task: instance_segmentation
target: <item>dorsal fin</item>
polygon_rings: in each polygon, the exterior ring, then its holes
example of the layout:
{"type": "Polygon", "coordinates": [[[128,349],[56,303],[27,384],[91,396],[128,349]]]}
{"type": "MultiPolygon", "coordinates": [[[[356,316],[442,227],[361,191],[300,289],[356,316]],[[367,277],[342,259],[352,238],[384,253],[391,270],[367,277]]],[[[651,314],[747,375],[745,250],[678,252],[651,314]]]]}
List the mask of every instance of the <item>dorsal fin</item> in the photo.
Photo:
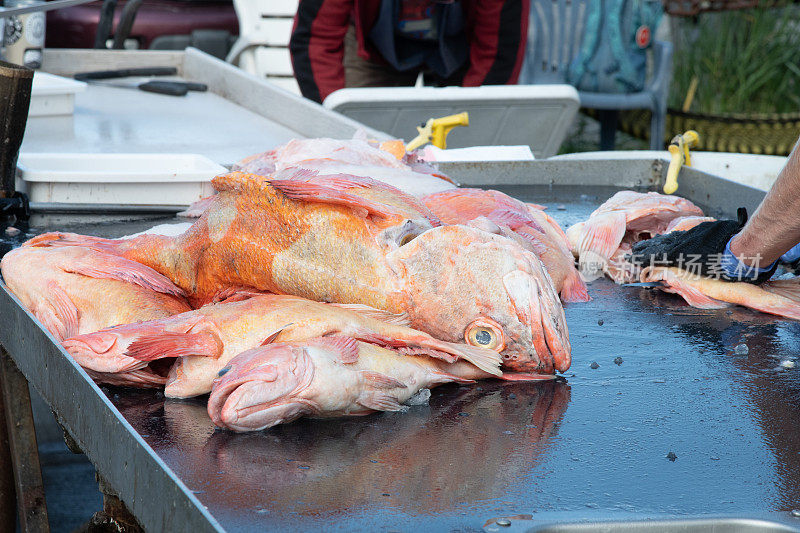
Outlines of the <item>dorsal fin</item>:
{"type": "Polygon", "coordinates": [[[382,218],[387,218],[395,216],[403,216],[397,210],[383,203],[372,201],[357,195],[323,185],[317,182],[310,182],[290,180],[273,180],[269,182],[274,188],[279,190],[287,197],[292,199],[306,202],[323,203],[348,207],[352,209],[361,216],[376,216],[382,218]]]}

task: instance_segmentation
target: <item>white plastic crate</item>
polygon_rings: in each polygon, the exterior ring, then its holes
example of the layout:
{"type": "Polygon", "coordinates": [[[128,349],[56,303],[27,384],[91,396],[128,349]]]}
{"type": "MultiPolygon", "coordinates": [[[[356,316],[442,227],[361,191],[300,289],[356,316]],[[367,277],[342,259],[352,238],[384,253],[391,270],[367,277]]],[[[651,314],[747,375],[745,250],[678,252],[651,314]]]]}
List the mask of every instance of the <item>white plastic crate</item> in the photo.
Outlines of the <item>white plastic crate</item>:
{"type": "Polygon", "coordinates": [[[74,113],[74,106],[75,94],[86,90],[86,83],[38,71],[34,75],[32,85],[31,98],[28,116],[31,117],[65,115],[70,115],[74,113]]]}
{"type": "Polygon", "coordinates": [[[71,153],[23,153],[19,155],[18,170],[21,189],[27,192],[32,202],[50,202],[84,204],[167,205],[185,206],[214,192],[210,182],[214,176],[228,172],[226,168],[201,155],[193,154],[93,154],[71,153]]]}

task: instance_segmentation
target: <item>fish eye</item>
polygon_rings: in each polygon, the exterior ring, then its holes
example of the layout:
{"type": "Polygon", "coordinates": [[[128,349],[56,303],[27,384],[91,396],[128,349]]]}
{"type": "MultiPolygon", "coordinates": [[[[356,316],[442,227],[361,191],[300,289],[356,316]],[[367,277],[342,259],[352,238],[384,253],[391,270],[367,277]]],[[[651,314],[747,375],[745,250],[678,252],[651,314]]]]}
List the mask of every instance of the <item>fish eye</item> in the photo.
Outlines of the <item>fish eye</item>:
{"type": "Polygon", "coordinates": [[[492,331],[487,328],[474,328],[470,335],[477,345],[490,346],[496,339],[496,335],[492,331]]]}
{"type": "Polygon", "coordinates": [[[494,350],[498,352],[505,348],[504,336],[501,327],[492,321],[487,319],[478,319],[468,326],[465,332],[465,341],[469,344],[475,346],[494,350]]]}
{"type": "Polygon", "coordinates": [[[399,242],[399,246],[402,246],[410,242],[419,235],[414,233],[410,233],[405,235],[401,238],[399,242]]]}

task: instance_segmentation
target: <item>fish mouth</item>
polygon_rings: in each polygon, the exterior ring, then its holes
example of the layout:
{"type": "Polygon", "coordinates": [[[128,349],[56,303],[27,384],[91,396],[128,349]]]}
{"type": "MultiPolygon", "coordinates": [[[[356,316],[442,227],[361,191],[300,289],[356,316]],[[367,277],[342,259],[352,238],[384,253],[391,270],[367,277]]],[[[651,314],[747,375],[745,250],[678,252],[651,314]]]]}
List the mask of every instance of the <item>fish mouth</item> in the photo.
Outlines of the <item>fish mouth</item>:
{"type": "MultiPolygon", "coordinates": [[[[255,369],[242,369],[230,365],[223,368],[220,372],[220,376],[214,380],[213,387],[208,400],[208,412],[212,419],[218,426],[224,427],[228,425],[222,421],[222,414],[230,409],[228,400],[233,396],[237,399],[241,399],[242,393],[241,389],[247,389],[259,396],[263,396],[263,390],[258,390],[280,379],[276,368],[272,365],[255,369]]],[[[238,400],[231,404],[239,404],[238,400]]]]}
{"type": "Polygon", "coordinates": [[[279,353],[287,347],[283,345],[272,345],[247,351],[237,356],[224,368],[220,371],[220,376],[214,382],[207,406],[208,413],[215,425],[237,431],[263,429],[282,422],[286,419],[278,417],[274,423],[259,423],[269,418],[269,410],[303,402],[296,397],[309,386],[314,375],[314,369],[310,359],[304,350],[292,350],[292,354],[279,353]],[[286,355],[300,356],[297,359],[286,355]]]}
{"type": "MultiPolygon", "coordinates": [[[[506,291],[520,322],[529,328],[530,340],[530,349],[525,345],[529,344],[522,337],[508,349],[509,357],[504,362],[504,367],[512,371],[553,373],[557,371],[565,372],[571,364],[571,351],[563,308],[548,277],[542,278],[520,270],[516,270],[504,276],[503,281],[506,291]]],[[[542,268],[542,274],[546,275],[542,268]]]]}

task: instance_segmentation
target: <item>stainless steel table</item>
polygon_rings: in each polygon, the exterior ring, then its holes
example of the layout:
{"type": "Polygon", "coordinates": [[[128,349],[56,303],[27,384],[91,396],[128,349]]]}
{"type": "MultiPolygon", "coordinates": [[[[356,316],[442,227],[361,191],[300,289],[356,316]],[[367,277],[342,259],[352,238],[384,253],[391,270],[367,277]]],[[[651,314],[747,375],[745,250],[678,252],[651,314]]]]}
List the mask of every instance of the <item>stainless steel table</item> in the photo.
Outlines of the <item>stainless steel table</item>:
{"type": "MultiPolygon", "coordinates": [[[[624,289],[603,279],[590,285],[593,302],[565,306],[573,349],[573,366],[560,381],[542,384],[482,383],[472,386],[445,386],[434,391],[429,405],[412,407],[408,412],[329,421],[306,420],[264,432],[238,435],[215,429],[205,413],[204,400],[168,401],[158,392],[95,386],[5,290],[0,291],[0,341],[96,467],[148,531],[239,531],[292,529],[422,531],[524,530],[554,521],[566,530],[569,522],[717,516],[750,516],[770,519],[767,525],[798,529],[789,511],[800,505],[799,369],[783,369],[779,361],[797,357],[800,323],[739,308],[714,311],[692,309],[675,296],[642,289],[624,289]]],[[[519,198],[548,205],[550,213],[564,225],[581,220],[618,188],[656,188],[666,171],[655,162],[541,162],[452,165],[447,170],[463,183],[476,184],[479,176],[519,198]]],[[[761,193],[699,172],[684,172],[680,191],[712,212],[732,213],[730,206],[759,203],[761,193]]],[[[58,228],[113,237],[165,220],[105,221],[66,216],[34,220],[31,232],[58,228]]]]}

